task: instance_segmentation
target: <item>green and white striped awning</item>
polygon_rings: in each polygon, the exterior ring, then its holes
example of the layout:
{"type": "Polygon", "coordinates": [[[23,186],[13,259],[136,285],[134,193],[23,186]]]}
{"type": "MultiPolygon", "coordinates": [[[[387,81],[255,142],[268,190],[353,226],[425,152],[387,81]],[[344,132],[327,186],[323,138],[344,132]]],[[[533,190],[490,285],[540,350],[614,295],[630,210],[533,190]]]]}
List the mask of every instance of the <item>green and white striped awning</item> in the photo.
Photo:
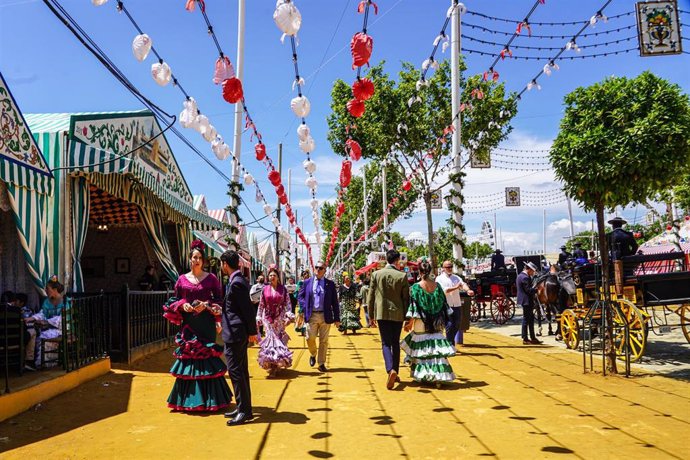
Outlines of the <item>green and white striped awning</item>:
{"type": "Polygon", "coordinates": [[[207,255],[213,257],[220,257],[225,250],[217,243],[211,238],[200,231],[194,231],[194,236],[202,241],[208,248],[207,255]]]}
{"type": "Polygon", "coordinates": [[[53,175],[24,118],[1,73],[0,74],[0,180],[44,194],[51,195],[53,184],[53,175]]]}

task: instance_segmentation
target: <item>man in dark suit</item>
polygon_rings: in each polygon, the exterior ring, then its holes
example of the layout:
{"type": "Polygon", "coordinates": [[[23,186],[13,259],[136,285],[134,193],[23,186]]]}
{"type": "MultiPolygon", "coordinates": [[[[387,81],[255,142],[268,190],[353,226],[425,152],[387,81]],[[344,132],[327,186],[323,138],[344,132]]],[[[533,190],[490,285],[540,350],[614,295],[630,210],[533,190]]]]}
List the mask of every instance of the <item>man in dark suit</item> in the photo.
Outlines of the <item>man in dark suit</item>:
{"type": "Polygon", "coordinates": [[[253,419],[247,352],[248,342],[257,342],[257,333],[255,311],[250,299],[248,282],[242,275],[239,269],[239,253],[230,250],[224,252],[220,257],[221,269],[229,278],[222,310],[222,338],[225,343],[225,354],[228,371],[232,383],[237,406],[235,410],[225,414],[228,426],[243,424],[253,419]]]}
{"type": "Polygon", "coordinates": [[[588,259],[588,256],[586,251],[582,248],[582,243],[580,242],[575,242],[574,245],[575,248],[573,252],[573,256],[576,260],[579,259],[584,259],[585,263],[588,259]]]}
{"type": "Polygon", "coordinates": [[[502,253],[501,249],[496,249],[494,254],[491,257],[491,271],[493,271],[501,269],[505,269],[505,258],[502,253]]]}
{"type": "Polygon", "coordinates": [[[619,260],[623,257],[634,255],[638,249],[638,245],[632,233],[623,229],[622,226],[628,222],[622,218],[617,216],[607,222],[612,226],[612,232],[607,235],[611,260],[619,260]]]}
{"type": "Polygon", "coordinates": [[[517,290],[517,303],[522,306],[523,311],[522,328],[522,332],[523,344],[527,345],[532,344],[541,344],[542,342],[535,338],[534,323],[534,310],[533,297],[535,290],[532,286],[532,277],[538,269],[532,262],[526,262],[522,272],[518,275],[516,280],[517,290]]]}
{"type": "Polygon", "coordinates": [[[307,343],[310,354],[310,366],[314,366],[317,361],[317,352],[316,337],[319,337],[318,354],[318,368],[322,373],[327,371],[325,364],[328,347],[328,338],[331,324],[340,325],[340,309],[334,282],[325,277],[326,264],[320,260],[315,266],[315,276],[306,280],[301,286],[298,296],[299,303],[302,307],[300,315],[304,316],[304,322],[307,326],[307,343]]]}
{"type": "Polygon", "coordinates": [[[564,244],[560,247],[561,251],[558,257],[558,261],[557,263],[560,269],[564,269],[566,264],[567,260],[571,258],[572,256],[568,251],[567,253],[567,248],[564,244]]]}

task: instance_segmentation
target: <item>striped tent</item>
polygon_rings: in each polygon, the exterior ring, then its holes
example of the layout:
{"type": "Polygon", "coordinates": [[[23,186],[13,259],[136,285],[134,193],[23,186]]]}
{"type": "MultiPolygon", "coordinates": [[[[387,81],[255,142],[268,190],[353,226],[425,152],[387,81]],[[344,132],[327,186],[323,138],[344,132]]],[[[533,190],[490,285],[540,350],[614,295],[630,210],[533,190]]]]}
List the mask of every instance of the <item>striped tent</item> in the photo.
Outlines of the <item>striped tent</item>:
{"type": "Polygon", "coordinates": [[[22,114],[4,78],[0,72],[0,181],[3,185],[0,194],[6,194],[17,230],[29,273],[34,284],[41,295],[45,296],[45,285],[48,279],[50,267],[48,261],[47,242],[48,225],[46,209],[46,200],[53,190],[53,175],[22,114]]]}
{"type": "Polygon", "coordinates": [[[35,134],[35,138],[47,153],[47,160],[53,169],[58,186],[48,210],[48,250],[50,267],[65,267],[63,277],[70,281],[75,292],[82,291],[84,286],[80,262],[90,219],[90,189],[93,185],[114,197],[136,205],[151,245],[167,276],[174,280],[177,276],[177,266],[184,266],[192,230],[210,231],[223,228],[224,224],[195,209],[193,205],[191,192],[156,119],[150,111],[133,112],[40,114],[27,115],[27,120],[35,134]],[[175,223],[179,260],[174,260],[164,228],[166,222],[175,223]],[[65,263],[64,257],[70,257],[69,263],[65,263]]]}

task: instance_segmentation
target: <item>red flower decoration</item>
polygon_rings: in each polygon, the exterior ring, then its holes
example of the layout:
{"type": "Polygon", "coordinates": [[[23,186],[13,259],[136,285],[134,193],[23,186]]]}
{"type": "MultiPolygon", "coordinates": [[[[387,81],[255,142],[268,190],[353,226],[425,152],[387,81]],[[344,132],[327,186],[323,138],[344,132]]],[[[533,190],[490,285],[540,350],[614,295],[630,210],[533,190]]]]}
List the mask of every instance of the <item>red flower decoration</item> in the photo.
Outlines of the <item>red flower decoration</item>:
{"type": "Polygon", "coordinates": [[[365,110],[365,105],[363,101],[355,99],[351,99],[347,104],[347,110],[352,116],[356,118],[360,117],[364,114],[365,110]]]}
{"type": "Polygon", "coordinates": [[[263,161],[266,157],[266,149],[265,144],[261,143],[255,145],[255,151],[256,159],[259,161],[263,161]]]}
{"type": "Polygon", "coordinates": [[[85,127],[83,127],[82,132],[84,136],[86,136],[88,132],[88,129],[85,127]]]}
{"type": "Polygon", "coordinates": [[[352,69],[366,65],[368,65],[373,49],[373,38],[362,32],[357,32],[351,40],[351,51],[353,62],[352,69]]]}
{"type": "Polygon", "coordinates": [[[277,170],[273,169],[273,170],[269,172],[268,177],[269,180],[274,187],[276,187],[281,184],[281,179],[280,174],[277,170]]]}
{"type": "Polygon", "coordinates": [[[375,91],[375,88],[373,82],[367,78],[361,78],[354,82],[352,86],[352,91],[354,98],[361,101],[365,101],[372,97],[375,91]]]}
{"type": "Polygon", "coordinates": [[[411,189],[412,185],[411,181],[407,180],[403,182],[402,186],[403,190],[408,191],[411,189]]]}
{"type": "Polygon", "coordinates": [[[234,77],[229,79],[224,80],[222,84],[222,94],[224,99],[228,102],[232,104],[236,103],[243,99],[243,94],[242,83],[238,78],[234,77]]]}

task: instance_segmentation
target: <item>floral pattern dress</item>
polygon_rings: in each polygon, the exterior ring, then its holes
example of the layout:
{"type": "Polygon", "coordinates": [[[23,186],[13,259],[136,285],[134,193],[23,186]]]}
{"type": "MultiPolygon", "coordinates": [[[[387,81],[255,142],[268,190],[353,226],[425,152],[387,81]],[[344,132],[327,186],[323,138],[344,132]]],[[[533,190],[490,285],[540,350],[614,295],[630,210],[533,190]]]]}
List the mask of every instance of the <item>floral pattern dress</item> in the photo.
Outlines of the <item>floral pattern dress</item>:
{"type": "Polygon", "coordinates": [[[228,407],[232,398],[231,392],[224,376],[227,369],[222,359],[223,348],[215,343],[216,335],[216,325],[220,320],[222,295],[220,282],[213,274],[209,274],[198,283],[193,283],[184,275],[180,276],[175,285],[175,297],[171,298],[164,307],[164,317],[172,323],[180,326],[180,330],[175,339],[178,346],[173,355],[176,359],[170,371],[176,379],[168,399],[168,407],[174,410],[185,411],[218,411],[228,407]],[[200,312],[186,312],[182,309],[185,303],[194,304],[195,301],[207,302],[212,306],[200,312]]]}
{"type": "Polygon", "coordinates": [[[287,344],[290,338],[285,330],[287,325],[295,318],[291,308],[288,292],[284,285],[278,285],[275,289],[270,285],[266,285],[262,290],[256,321],[264,326],[264,335],[259,342],[260,350],[258,356],[258,362],[260,366],[271,374],[281,369],[292,367],[293,352],[288,349],[287,344]]]}
{"type": "Polygon", "coordinates": [[[359,296],[357,284],[351,283],[349,287],[345,286],[344,284],[339,287],[340,317],[340,322],[339,331],[344,332],[348,330],[355,331],[361,329],[362,327],[360,320],[359,310],[357,303],[359,296]]]}
{"type": "Polygon", "coordinates": [[[448,315],[452,313],[446,301],[445,293],[438,283],[435,290],[431,293],[425,290],[418,282],[411,287],[410,304],[407,314],[407,318],[414,319],[412,331],[401,341],[401,349],[408,355],[412,377],[415,381],[429,383],[449,382],[455,380],[455,375],[447,358],[456,354],[453,346],[445,337],[444,329],[448,315]]]}

